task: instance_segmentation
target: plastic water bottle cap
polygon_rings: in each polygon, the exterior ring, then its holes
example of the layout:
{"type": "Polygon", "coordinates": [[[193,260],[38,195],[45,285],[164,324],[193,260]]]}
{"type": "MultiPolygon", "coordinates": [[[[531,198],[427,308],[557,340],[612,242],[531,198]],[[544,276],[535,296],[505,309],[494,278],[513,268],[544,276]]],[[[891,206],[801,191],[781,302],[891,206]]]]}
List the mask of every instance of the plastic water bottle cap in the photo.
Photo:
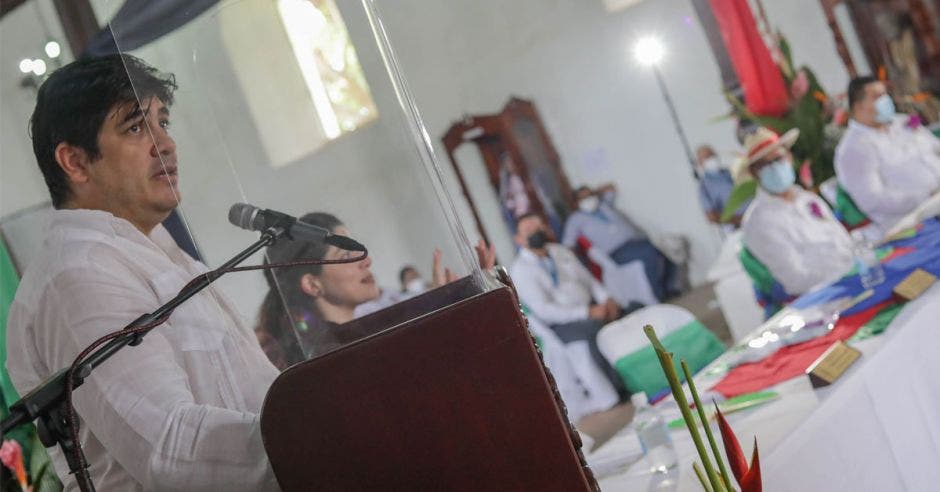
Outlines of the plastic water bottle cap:
{"type": "Polygon", "coordinates": [[[639,392],[631,395],[631,404],[636,408],[640,408],[644,407],[649,406],[649,401],[647,396],[645,392],[639,392]]]}

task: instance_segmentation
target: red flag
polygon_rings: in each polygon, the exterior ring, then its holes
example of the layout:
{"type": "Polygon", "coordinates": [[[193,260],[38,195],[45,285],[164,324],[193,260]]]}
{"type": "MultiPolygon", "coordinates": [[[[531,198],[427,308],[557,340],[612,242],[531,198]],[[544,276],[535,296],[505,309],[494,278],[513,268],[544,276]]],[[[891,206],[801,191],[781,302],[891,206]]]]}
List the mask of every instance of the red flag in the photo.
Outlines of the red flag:
{"type": "Polygon", "coordinates": [[[709,0],[733,66],[743,89],[746,106],[753,113],[766,116],[781,116],[788,110],[788,94],[785,82],[758,30],[747,0],[709,0]]]}

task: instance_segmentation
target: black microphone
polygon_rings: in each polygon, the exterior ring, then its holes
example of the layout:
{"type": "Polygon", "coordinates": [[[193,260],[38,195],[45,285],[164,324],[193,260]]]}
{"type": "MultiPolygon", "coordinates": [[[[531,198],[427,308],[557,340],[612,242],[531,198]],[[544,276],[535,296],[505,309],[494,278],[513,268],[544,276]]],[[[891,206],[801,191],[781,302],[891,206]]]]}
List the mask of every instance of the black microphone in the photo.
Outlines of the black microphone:
{"type": "Polygon", "coordinates": [[[234,226],[249,230],[263,232],[271,228],[279,228],[283,229],[285,236],[292,240],[324,242],[349,251],[365,251],[365,246],[348,237],[334,234],[328,229],[303,222],[292,216],[279,212],[267,209],[261,209],[252,205],[243,203],[236,203],[230,209],[228,219],[234,226]]]}

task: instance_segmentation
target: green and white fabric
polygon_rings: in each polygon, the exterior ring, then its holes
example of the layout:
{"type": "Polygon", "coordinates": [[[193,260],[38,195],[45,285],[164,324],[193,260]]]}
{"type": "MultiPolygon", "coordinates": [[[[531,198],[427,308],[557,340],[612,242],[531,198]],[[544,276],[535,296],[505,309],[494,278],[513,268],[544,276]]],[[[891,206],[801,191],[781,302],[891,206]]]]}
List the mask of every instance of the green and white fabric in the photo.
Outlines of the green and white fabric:
{"type": "Polygon", "coordinates": [[[643,330],[644,325],[652,325],[666,349],[674,353],[679,375],[683,373],[678,367],[679,360],[685,359],[693,372],[701,369],[724,352],[725,348],[715,335],[688,311],[678,306],[663,304],[643,308],[622,319],[609,324],[598,333],[598,343],[600,350],[616,369],[630,393],[643,392],[651,396],[660,393],[669,387],[658,360],[643,330]]]}

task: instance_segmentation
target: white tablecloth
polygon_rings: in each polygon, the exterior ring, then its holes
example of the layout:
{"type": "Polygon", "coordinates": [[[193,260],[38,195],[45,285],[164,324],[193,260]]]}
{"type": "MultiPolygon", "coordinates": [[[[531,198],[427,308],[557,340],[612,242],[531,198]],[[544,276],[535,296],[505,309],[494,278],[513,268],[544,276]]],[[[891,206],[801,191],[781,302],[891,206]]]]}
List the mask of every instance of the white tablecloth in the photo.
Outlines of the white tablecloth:
{"type": "MultiPolygon", "coordinates": [[[[827,388],[813,390],[804,376],[773,387],[782,395],[780,400],[727,416],[748,456],[755,435],[761,450],[761,465],[765,491],[940,490],[940,383],[928,379],[940,372],[940,287],[935,285],[920,298],[908,304],[882,335],[854,344],[864,354],[840,380],[827,388]]],[[[635,490],[702,490],[691,469],[691,462],[699,459],[686,429],[672,431],[680,462],[678,470],[667,476],[647,474],[641,460],[620,473],[600,478],[601,488],[606,491],[635,490]]],[[[636,439],[629,427],[588,457],[589,461],[608,462],[614,457],[636,452],[636,439]]],[[[711,385],[715,378],[695,378],[701,390],[711,385]]]]}
{"type": "Polygon", "coordinates": [[[737,230],[725,237],[719,254],[707,274],[707,280],[713,283],[713,289],[734,342],[738,341],[748,334],[764,321],[763,309],[759,306],[755,295],[752,281],[744,270],[738,257],[741,247],[741,231],[737,230]]]}

